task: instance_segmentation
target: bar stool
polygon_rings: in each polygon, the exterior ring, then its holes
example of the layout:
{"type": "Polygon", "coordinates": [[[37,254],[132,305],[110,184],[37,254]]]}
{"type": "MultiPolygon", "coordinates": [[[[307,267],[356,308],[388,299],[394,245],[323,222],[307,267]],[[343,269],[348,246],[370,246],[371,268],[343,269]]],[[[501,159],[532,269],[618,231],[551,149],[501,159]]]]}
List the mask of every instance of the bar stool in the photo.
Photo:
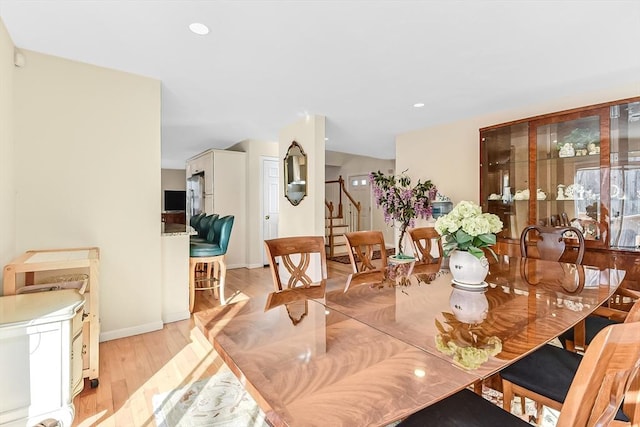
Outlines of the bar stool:
{"type": "Polygon", "coordinates": [[[189,311],[193,312],[195,301],[195,290],[208,290],[217,291],[219,287],[219,295],[221,306],[226,303],[224,295],[224,287],[226,275],[226,254],[234,221],[234,216],[230,215],[215,220],[209,231],[207,242],[203,243],[197,242],[190,243],[189,278],[189,311]],[[196,265],[201,263],[206,265],[206,271],[203,277],[196,277],[196,265]],[[207,283],[203,286],[197,286],[202,283],[207,283]]]}

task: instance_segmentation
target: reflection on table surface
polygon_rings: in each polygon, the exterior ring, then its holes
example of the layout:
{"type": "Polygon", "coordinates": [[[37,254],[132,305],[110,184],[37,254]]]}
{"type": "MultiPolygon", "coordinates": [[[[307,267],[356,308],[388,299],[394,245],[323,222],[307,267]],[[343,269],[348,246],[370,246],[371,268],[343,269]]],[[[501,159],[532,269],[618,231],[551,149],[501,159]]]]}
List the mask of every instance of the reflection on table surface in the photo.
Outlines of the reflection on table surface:
{"type": "MultiPolygon", "coordinates": [[[[296,323],[292,322],[287,304],[269,306],[265,303],[269,297],[263,296],[194,314],[198,328],[205,332],[224,361],[241,380],[265,412],[272,425],[308,426],[347,425],[381,426],[406,416],[477,380],[477,375],[461,370],[450,363],[325,306],[313,299],[305,300],[307,311],[303,319],[296,323]]],[[[302,300],[293,300],[294,305],[302,300]]]]}
{"type": "Polygon", "coordinates": [[[384,425],[425,407],[495,372],[571,327],[608,299],[624,277],[625,272],[536,260],[504,257],[491,266],[486,289],[457,289],[452,287],[450,272],[416,264],[411,270],[378,271],[345,286],[344,279],[329,279],[325,288],[310,288],[279,292],[204,311],[195,315],[197,325],[213,343],[217,351],[256,399],[273,425],[384,425]]]}
{"type": "Polygon", "coordinates": [[[473,369],[485,378],[511,362],[554,338],[577,323],[609,298],[624,278],[624,271],[531,259],[500,257],[498,262],[491,264],[486,281],[489,287],[455,289],[451,282],[452,276],[448,270],[432,271],[420,271],[416,266],[401,287],[398,280],[352,285],[344,291],[331,291],[325,297],[325,305],[417,347],[473,369]],[[472,349],[480,349],[496,357],[490,357],[480,365],[475,364],[482,355],[472,349]],[[478,318],[476,312],[486,297],[487,311],[478,318]],[[450,342],[458,351],[442,352],[450,342]],[[457,308],[451,305],[454,292],[459,303],[457,308]],[[461,361],[463,349],[471,360],[461,361]],[[477,322],[467,323],[471,317],[477,322]]]}

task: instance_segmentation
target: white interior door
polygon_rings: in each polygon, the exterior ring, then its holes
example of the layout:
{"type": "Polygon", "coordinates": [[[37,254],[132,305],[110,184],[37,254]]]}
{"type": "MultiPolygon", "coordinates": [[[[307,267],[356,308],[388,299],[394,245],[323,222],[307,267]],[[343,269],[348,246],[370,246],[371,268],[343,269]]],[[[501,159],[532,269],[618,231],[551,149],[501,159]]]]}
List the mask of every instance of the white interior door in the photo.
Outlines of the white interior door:
{"type": "MultiPolygon", "coordinates": [[[[263,240],[278,238],[279,197],[279,182],[280,177],[279,170],[279,162],[277,158],[263,158],[262,164],[263,176],[263,201],[262,218],[263,240]]],[[[263,247],[263,264],[268,266],[269,262],[266,253],[263,247]]]]}
{"type": "Polygon", "coordinates": [[[347,188],[349,192],[356,201],[360,202],[361,208],[360,230],[371,230],[371,189],[369,181],[369,174],[366,175],[356,175],[348,177],[348,184],[347,188]]]}

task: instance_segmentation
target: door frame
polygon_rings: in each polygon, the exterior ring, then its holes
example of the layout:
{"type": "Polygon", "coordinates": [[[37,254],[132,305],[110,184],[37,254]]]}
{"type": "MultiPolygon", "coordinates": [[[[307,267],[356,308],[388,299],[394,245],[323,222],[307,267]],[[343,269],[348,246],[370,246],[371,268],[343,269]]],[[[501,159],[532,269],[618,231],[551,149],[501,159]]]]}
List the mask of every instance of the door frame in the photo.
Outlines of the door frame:
{"type": "MultiPolygon", "coordinates": [[[[260,211],[259,232],[261,237],[262,249],[262,262],[264,267],[269,264],[263,245],[265,232],[264,227],[264,218],[265,214],[264,210],[265,198],[266,197],[264,189],[265,184],[264,179],[264,175],[265,169],[264,167],[265,161],[274,161],[278,163],[278,168],[280,171],[280,158],[273,156],[260,156],[260,186],[259,190],[260,198],[260,211]]],[[[278,185],[280,188],[280,175],[278,181],[278,185]]],[[[278,198],[281,192],[278,191],[278,198]]]]}

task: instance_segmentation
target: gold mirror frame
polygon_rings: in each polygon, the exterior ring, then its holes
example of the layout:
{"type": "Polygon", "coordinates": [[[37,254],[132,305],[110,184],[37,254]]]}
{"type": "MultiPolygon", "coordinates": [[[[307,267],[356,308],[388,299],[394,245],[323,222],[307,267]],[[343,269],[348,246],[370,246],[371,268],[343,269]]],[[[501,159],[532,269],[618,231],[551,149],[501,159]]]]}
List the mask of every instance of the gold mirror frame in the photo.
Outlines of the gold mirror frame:
{"type": "Polygon", "coordinates": [[[293,141],[288,149],[284,159],[284,192],[285,196],[293,206],[297,206],[307,194],[307,157],[302,148],[296,141],[293,141]]]}

